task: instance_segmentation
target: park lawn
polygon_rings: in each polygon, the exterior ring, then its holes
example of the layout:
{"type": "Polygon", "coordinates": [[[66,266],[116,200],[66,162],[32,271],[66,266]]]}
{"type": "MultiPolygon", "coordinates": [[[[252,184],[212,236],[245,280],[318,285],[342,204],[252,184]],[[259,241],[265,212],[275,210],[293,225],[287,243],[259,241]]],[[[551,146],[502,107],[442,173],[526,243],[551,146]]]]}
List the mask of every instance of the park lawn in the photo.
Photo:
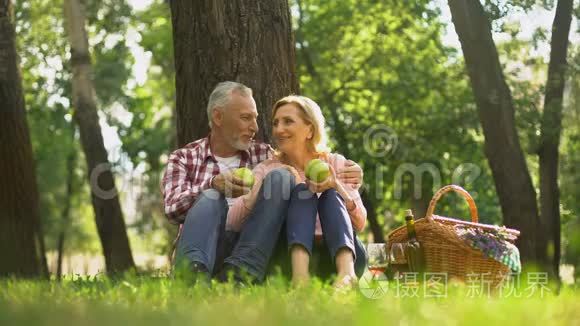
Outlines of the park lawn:
{"type": "Polygon", "coordinates": [[[446,287],[445,295],[440,291],[425,298],[425,289],[415,292],[410,288],[390,282],[385,295],[376,295],[377,299],[370,299],[369,292],[364,292],[359,289],[344,293],[336,293],[329,285],[314,281],[309,286],[299,289],[289,288],[282,279],[271,279],[267,285],[236,289],[231,284],[214,284],[212,289],[188,286],[186,282],[164,277],[138,276],[126,276],[112,281],[104,277],[75,277],[59,281],[0,280],[0,325],[155,325],[159,326],[199,324],[204,325],[310,325],[314,324],[335,325],[372,324],[421,325],[425,324],[448,325],[542,325],[547,324],[580,325],[580,290],[576,287],[564,287],[558,296],[548,290],[532,292],[519,288],[520,298],[510,294],[487,297],[485,291],[473,290],[464,285],[454,284],[446,287]]]}

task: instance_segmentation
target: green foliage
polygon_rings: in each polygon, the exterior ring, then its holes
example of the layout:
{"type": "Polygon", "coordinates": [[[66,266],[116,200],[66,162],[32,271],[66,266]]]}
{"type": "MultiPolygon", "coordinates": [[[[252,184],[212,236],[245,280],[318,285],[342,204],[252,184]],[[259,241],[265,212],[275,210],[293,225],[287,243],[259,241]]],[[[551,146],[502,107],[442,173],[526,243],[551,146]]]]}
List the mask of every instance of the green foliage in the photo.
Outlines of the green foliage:
{"type": "Polygon", "coordinates": [[[128,127],[112,118],[113,123],[118,127],[123,144],[123,148],[136,166],[141,162],[146,162],[152,173],[160,174],[162,164],[160,157],[168,152],[175,142],[174,137],[172,116],[175,104],[174,70],[173,65],[173,47],[170,14],[168,5],[162,1],[157,1],[145,10],[137,13],[130,26],[140,33],[140,45],[151,57],[151,62],[147,72],[147,79],[143,85],[138,85],[131,91],[132,95],[127,104],[129,111],[133,114],[131,123],[128,127]]]}
{"type": "MultiPolygon", "coordinates": [[[[483,3],[484,8],[490,20],[494,23],[497,21],[502,19],[515,12],[528,12],[536,8],[543,8],[547,10],[552,10],[555,6],[556,1],[552,0],[484,0],[483,3]]],[[[492,25],[497,27],[501,25],[494,24],[492,25]]]]}
{"type": "MultiPolygon", "coordinates": [[[[540,128],[542,115],[548,63],[538,50],[544,48],[549,48],[551,32],[540,28],[535,30],[530,39],[525,39],[517,33],[512,34],[510,39],[497,45],[503,69],[513,96],[519,138],[526,156],[527,163],[538,194],[539,194],[538,153],[541,132],[540,128]]],[[[576,266],[576,274],[580,269],[580,244],[578,240],[580,236],[580,206],[577,199],[580,195],[580,175],[578,169],[580,165],[580,158],[578,154],[580,147],[580,115],[578,101],[580,94],[580,58],[578,45],[571,42],[569,46],[568,54],[567,84],[564,97],[564,106],[560,152],[560,174],[559,178],[560,190],[563,262],[576,266]]],[[[538,4],[547,9],[554,9],[553,4],[538,4]]],[[[504,19],[504,25],[509,25],[513,23],[504,19]]]]}
{"type": "Polygon", "coordinates": [[[175,106],[175,96],[172,33],[169,6],[165,1],[154,1],[149,7],[140,12],[136,12],[129,26],[139,34],[139,45],[151,59],[147,72],[146,81],[142,84],[138,84],[128,92],[131,96],[127,99],[126,106],[133,116],[129,126],[111,116],[109,121],[118,128],[123,150],[129,157],[134,166],[141,166],[143,170],[141,184],[143,190],[136,200],[139,208],[138,219],[132,226],[146,245],[146,250],[166,254],[170,252],[171,242],[176,237],[176,227],[168,223],[162,211],[159,187],[167,155],[175,146],[175,126],[173,114],[175,106]]]}
{"type": "MultiPolygon", "coordinates": [[[[37,170],[41,200],[42,221],[48,250],[54,250],[61,231],[66,230],[66,252],[98,252],[100,247],[94,224],[89,191],[87,185],[87,173],[77,135],[74,130],[71,90],[71,77],[68,40],[64,28],[63,1],[54,1],[18,1],[16,8],[17,29],[20,55],[22,60],[23,83],[33,145],[37,161],[37,170]],[[73,173],[73,194],[66,193],[66,179],[73,173]],[[62,219],[67,200],[71,204],[70,221],[62,219]],[[76,156],[74,169],[67,168],[67,159],[72,153],[76,156]]],[[[93,79],[97,96],[98,108],[110,118],[118,112],[113,109],[121,107],[129,110],[135,101],[127,86],[134,61],[128,46],[128,28],[132,19],[130,7],[123,1],[85,1],[90,48],[93,66],[93,79]]],[[[157,130],[151,126],[136,126],[134,130],[148,129],[157,130]]],[[[157,146],[157,153],[161,152],[159,141],[150,143],[157,146]]],[[[135,139],[141,136],[136,132],[131,135],[135,139]]],[[[152,108],[141,106],[140,110],[147,110],[152,108]]],[[[151,137],[157,140],[164,137],[151,137]]]]}
{"type": "Polygon", "coordinates": [[[560,179],[562,227],[564,255],[564,262],[574,265],[577,277],[580,275],[580,203],[578,199],[580,195],[580,95],[580,45],[573,45],[570,50],[568,75],[569,74],[567,90],[568,102],[564,109],[563,118],[563,130],[561,149],[560,179]]]}
{"type": "Polygon", "coordinates": [[[98,242],[93,221],[89,218],[91,207],[87,188],[84,184],[86,170],[78,143],[72,119],[73,112],[70,106],[71,90],[70,85],[71,73],[66,64],[67,41],[62,22],[62,1],[17,1],[16,6],[16,15],[18,43],[18,51],[21,58],[23,86],[33,149],[35,154],[37,175],[40,197],[40,209],[47,250],[56,250],[58,236],[62,230],[67,230],[66,247],[69,252],[94,252],[98,250],[98,242]],[[73,179],[73,194],[66,194],[66,179],[70,173],[73,179]],[[70,221],[63,220],[63,211],[67,201],[71,202],[70,221]],[[76,155],[76,163],[71,170],[67,166],[67,158],[72,154],[76,155]]]}
{"type": "Polygon", "coordinates": [[[131,68],[133,60],[125,41],[127,37],[127,29],[131,20],[132,11],[125,1],[109,0],[84,0],[85,11],[89,33],[91,49],[94,64],[93,72],[94,76],[93,81],[101,109],[107,108],[116,102],[123,103],[127,100],[125,85],[131,73],[131,68]]]}
{"type": "MultiPolygon", "coordinates": [[[[416,189],[420,197],[413,199],[413,180],[410,173],[405,173],[401,182],[397,177],[405,166],[430,168],[440,177],[442,185],[451,183],[453,175],[462,170],[456,170],[466,163],[474,163],[481,172],[473,181],[467,173],[453,181],[465,186],[477,198],[483,222],[499,222],[500,216],[491,177],[481,149],[482,137],[470,89],[456,50],[442,45],[443,25],[439,18],[439,10],[431,8],[426,1],[394,3],[385,3],[373,1],[341,2],[309,1],[295,1],[295,21],[299,70],[302,93],[313,98],[323,108],[335,149],[364,166],[366,184],[380,216],[386,216],[386,226],[398,226],[404,208],[426,206],[431,197],[435,179],[425,174],[423,185],[416,189]]],[[[451,197],[442,202],[439,212],[445,215],[468,217],[466,206],[460,199],[451,197]]]]}

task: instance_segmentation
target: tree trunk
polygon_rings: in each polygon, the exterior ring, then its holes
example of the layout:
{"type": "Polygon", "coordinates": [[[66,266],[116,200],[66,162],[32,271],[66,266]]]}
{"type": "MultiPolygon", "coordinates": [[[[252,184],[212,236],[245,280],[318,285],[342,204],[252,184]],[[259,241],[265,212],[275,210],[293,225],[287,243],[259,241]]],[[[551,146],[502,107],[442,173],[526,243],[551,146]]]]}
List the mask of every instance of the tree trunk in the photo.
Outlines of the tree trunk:
{"type": "Polygon", "coordinates": [[[65,0],[64,7],[66,22],[66,27],[71,49],[71,61],[73,73],[73,102],[75,109],[75,120],[79,127],[80,137],[88,168],[88,177],[91,188],[91,194],[97,229],[102,244],[106,267],[108,273],[120,272],[134,267],[134,263],[116,188],[104,145],[97,112],[94,87],[91,78],[91,66],[84,14],[79,0],[65,0]]]}
{"type": "Polygon", "coordinates": [[[0,276],[36,277],[41,276],[47,276],[47,269],[40,223],[39,206],[39,197],[36,181],[35,167],[26,116],[23,94],[16,50],[14,26],[12,20],[12,6],[10,0],[0,0],[0,158],[0,276]]]}
{"type": "Polygon", "coordinates": [[[543,243],[548,246],[544,250],[551,261],[553,275],[559,276],[560,250],[560,213],[559,209],[560,195],[558,180],[559,147],[562,122],[563,92],[564,92],[567,51],[568,47],[568,38],[572,17],[573,0],[559,0],[557,6],[552,28],[550,60],[546,85],[546,92],[544,102],[544,108],[541,129],[541,139],[539,151],[540,189],[540,215],[544,231],[543,233],[546,239],[543,243]]]}
{"type": "Polygon", "coordinates": [[[259,113],[258,123],[260,128],[258,138],[264,141],[270,141],[271,106],[281,97],[298,92],[298,83],[295,71],[295,48],[292,35],[290,11],[287,0],[230,0],[204,1],[175,0],[170,3],[171,7],[176,71],[176,96],[178,147],[206,135],[209,129],[206,108],[210,93],[218,82],[230,80],[240,82],[253,89],[259,113]]]}
{"type": "MultiPolygon", "coordinates": [[[[70,211],[73,193],[74,177],[74,170],[76,163],[76,148],[73,146],[67,158],[67,169],[66,190],[64,200],[64,205],[62,213],[62,217],[61,228],[57,242],[57,261],[56,276],[59,281],[62,276],[62,266],[64,254],[64,246],[70,218],[70,211]]],[[[71,129],[71,139],[74,140],[75,130],[74,125],[71,129]]]]}
{"type": "Polygon", "coordinates": [[[524,262],[546,262],[538,250],[538,234],[539,220],[536,195],[528,169],[519,141],[515,125],[513,100],[503,74],[498,55],[492,36],[490,23],[480,2],[472,0],[448,0],[451,11],[452,19],[461,44],[472,88],[474,93],[485,138],[485,154],[490,164],[504,219],[505,225],[521,230],[521,235],[517,243],[524,262]]]}
{"type": "Polygon", "coordinates": [[[373,236],[373,243],[381,243],[385,242],[384,233],[382,227],[378,222],[378,218],[375,206],[373,201],[371,200],[369,192],[366,188],[361,194],[361,197],[363,204],[367,210],[367,218],[371,232],[373,236]]]}

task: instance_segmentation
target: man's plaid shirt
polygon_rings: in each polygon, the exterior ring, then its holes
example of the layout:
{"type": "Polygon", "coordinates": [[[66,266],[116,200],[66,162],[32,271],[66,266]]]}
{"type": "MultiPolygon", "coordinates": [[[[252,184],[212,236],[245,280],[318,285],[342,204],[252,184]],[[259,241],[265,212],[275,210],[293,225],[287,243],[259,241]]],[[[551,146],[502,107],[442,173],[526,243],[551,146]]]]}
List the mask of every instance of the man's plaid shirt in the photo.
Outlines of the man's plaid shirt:
{"type": "MultiPolygon", "coordinates": [[[[173,152],[169,157],[167,167],[162,182],[164,202],[164,210],[167,217],[172,224],[180,224],[184,222],[186,214],[202,191],[210,188],[211,178],[216,175],[220,174],[219,165],[210,148],[209,136],[195,141],[173,152]]],[[[247,167],[253,169],[258,163],[272,157],[272,148],[267,144],[254,142],[247,151],[240,151],[241,155],[240,167],[247,167]]]]}

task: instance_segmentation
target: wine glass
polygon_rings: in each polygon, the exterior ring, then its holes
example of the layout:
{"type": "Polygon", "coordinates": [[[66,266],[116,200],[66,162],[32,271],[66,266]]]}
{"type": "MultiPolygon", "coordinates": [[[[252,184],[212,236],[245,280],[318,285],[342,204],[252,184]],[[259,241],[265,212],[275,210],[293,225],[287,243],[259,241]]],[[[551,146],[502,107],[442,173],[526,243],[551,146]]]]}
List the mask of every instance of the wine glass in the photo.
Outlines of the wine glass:
{"type": "Polygon", "coordinates": [[[406,258],[404,244],[402,243],[393,243],[390,250],[389,255],[389,262],[392,264],[396,265],[400,265],[407,264],[407,260],[406,258]]]}
{"type": "Polygon", "coordinates": [[[409,272],[407,259],[405,253],[405,243],[392,243],[389,253],[389,273],[390,277],[394,279],[398,279],[402,277],[404,273],[409,272]]]}
{"type": "Polygon", "coordinates": [[[369,271],[374,275],[372,276],[379,275],[384,273],[388,266],[387,248],[385,243],[369,243],[367,246],[367,252],[369,261],[368,262],[368,267],[369,271]]]}

